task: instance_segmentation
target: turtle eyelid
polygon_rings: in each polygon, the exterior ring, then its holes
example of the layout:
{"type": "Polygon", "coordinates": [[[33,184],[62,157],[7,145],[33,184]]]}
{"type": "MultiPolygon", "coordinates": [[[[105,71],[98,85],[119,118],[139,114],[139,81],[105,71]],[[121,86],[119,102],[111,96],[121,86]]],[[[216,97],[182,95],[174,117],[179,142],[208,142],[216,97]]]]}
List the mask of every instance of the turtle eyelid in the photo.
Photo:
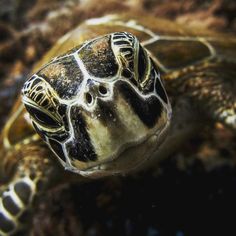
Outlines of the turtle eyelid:
{"type": "Polygon", "coordinates": [[[52,128],[59,128],[61,126],[60,124],[56,119],[42,111],[34,107],[33,107],[26,105],[25,105],[27,110],[34,121],[38,123],[42,126],[52,128]]]}

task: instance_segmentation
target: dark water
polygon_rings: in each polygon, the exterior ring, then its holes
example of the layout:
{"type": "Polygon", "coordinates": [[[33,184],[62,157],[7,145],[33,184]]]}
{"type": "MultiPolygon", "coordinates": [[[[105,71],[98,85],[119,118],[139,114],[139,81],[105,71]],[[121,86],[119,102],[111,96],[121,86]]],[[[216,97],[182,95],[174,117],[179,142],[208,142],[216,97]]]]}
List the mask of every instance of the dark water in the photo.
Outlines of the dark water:
{"type": "Polygon", "coordinates": [[[117,236],[165,236],[171,235],[175,236],[224,235],[236,235],[235,219],[236,207],[236,169],[225,165],[208,172],[206,172],[201,164],[197,162],[188,171],[181,171],[177,169],[174,162],[172,166],[168,161],[168,166],[163,166],[164,172],[157,177],[147,173],[134,177],[129,177],[109,179],[86,184],[82,186],[72,186],[69,190],[69,201],[74,209],[76,216],[83,226],[83,235],[90,236],[104,236],[108,235],[117,236]]]}

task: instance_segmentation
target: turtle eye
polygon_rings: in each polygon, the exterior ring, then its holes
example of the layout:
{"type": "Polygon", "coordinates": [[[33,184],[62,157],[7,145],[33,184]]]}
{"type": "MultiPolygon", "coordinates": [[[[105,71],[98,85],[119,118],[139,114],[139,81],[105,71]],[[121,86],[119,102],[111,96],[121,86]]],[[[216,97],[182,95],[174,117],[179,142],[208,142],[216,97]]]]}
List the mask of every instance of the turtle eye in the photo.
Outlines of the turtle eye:
{"type": "Polygon", "coordinates": [[[33,120],[40,125],[46,127],[55,128],[59,128],[61,126],[59,122],[54,118],[48,114],[36,108],[25,105],[26,108],[33,120]]]}
{"type": "Polygon", "coordinates": [[[144,76],[147,68],[146,56],[146,52],[145,54],[144,50],[140,44],[139,46],[138,61],[138,67],[139,81],[143,81],[144,80],[144,76]]]}

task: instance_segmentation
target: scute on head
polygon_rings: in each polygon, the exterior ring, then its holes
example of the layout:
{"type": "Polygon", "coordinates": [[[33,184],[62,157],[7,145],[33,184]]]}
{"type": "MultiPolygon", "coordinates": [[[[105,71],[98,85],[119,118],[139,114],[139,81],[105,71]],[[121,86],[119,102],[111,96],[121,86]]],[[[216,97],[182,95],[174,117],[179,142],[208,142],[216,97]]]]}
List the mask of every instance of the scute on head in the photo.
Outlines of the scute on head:
{"type": "Polygon", "coordinates": [[[111,37],[109,36],[103,36],[105,37],[100,37],[88,43],[78,51],[79,57],[82,61],[89,75],[100,78],[108,78],[112,77],[116,75],[118,70],[118,66],[114,53],[111,49],[111,37]]]}
{"type": "Polygon", "coordinates": [[[69,170],[83,175],[94,176],[102,176],[107,174],[124,173],[136,167],[143,161],[149,158],[158,147],[165,136],[170,121],[171,111],[169,102],[160,79],[159,73],[145,50],[134,35],[126,32],[118,32],[96,38],[85,43],[81,47],[53,60],[44,66],[27,81],[22,91],[24,103],[29,113],[36,130],[57,156],[64,167],[69,170]],[[42,99],[47,99],[48,103],[46,107],[36,99],[38,94],[32,95],[32,91],[37,92],[38,82],[43,89],[42,99]],[[57,122],[57,126],[52,126],[53,122],[57,122]],[[38,79],[32,82],[32,78],[38,79]]]}

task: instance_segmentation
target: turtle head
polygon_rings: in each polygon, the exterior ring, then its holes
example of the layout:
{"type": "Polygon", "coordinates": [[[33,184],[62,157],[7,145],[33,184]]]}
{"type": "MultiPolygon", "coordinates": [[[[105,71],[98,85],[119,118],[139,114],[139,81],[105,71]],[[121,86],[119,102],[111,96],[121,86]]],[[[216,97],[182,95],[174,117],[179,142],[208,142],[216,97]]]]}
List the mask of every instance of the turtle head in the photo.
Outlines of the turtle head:
{"type": "Polygon", "coordinates": [[[148,53],[140,44],[137,38],[130,33],[118,32],[96,38],[83,44],[82,46],[72,49],[65,54],[55,58],[43,67],[25,82],[22,90],[23,102],[30,116],[35,129],[56,155],[66,169],[88,176],[101,176],[118,173],[124,173],[136,167],[154,153],[166,135],[171,115],[171,108],[158,71],[148,53]]]}

